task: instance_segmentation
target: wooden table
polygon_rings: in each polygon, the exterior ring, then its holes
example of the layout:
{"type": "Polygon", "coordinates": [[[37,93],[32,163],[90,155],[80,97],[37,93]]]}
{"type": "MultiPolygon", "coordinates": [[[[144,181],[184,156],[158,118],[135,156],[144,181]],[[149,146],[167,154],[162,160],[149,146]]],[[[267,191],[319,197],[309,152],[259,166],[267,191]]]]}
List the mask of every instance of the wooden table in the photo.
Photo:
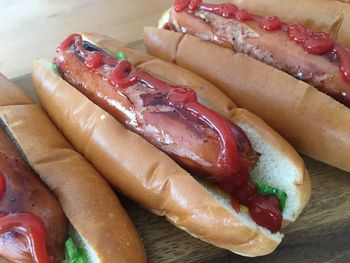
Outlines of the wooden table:
{"type": "MultiPolygon", "coordinates": [[[[191,237],[184,232],[172,226],[163,218],[156,217],[134,203],[122,197],[122,201],[138,228],[146,246],[150,262],[245,262],[249,263],[300,262],[321,262],[342,263],[350,262],[350,174],[325,165],[304,156],[304,158],[312,178],[313,190],[311,201],[300,218],[296,223],[284,230],[286,236],[279,248],[272,254],[266,257],[251,259],[238,256],[226,251],[214,247],[191,237]]],[[[77,31],[96,31],[110,35],[122,41],[130,43],[136,48],[142,48],[142,29],[144,25],[155,25],[162,11],[170,5],[171,0],[133,0],[95,1],[89,0],[83,1],[25,0],[27,1],[0,0],[0,36],[1,41],[0,56],[0,71],[13,80],[35,98],[31,82],[30,74],[32,59],[41,57],[48,58],[53,57],[56,45],[68,34],[77,31]]]]}
{"type": "Polygon", "coordinates": [[[0,40],[1,44],[0,53],[0,71],[9,78],[13,78],[24,74],[30,72],[32,62],[33,58],[47,57],[48,58],[52,56],[58,43],[67,35],[74,32],[95,31],[112,36],[124,42],[132,42],[141,39],[143,26],[148,25],[156,25],[161,13],[169,7],[172,1],[170,0],[109,0],[80,0],[76,1],[68,0],[29,0],[23,1],[17,0],[0,0],[0,40]]]}

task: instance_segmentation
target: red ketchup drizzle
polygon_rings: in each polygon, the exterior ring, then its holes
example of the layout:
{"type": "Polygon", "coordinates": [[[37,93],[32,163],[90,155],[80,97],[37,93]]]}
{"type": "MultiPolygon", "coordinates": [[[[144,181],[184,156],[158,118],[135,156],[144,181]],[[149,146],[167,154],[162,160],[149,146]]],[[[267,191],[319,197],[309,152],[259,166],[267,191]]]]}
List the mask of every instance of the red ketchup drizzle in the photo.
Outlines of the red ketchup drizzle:
{"type": "Polygon", "coordinates": [[[320,33],[311,31],[302,25],[298,24],[294,24],[286,26],[286,31],[290,39],[296,43],[304,47],[305,51],[311,54],[320,55],[326,52],[332,51],[334,47],[335,43],[332,39],[329,34],[325,33],[320,33]]]}
{"type": "Polygon", "coordinates": [[[90,52],[85,60],[85,64],[88,68],[93,69],[100,68],[98,67],[102,66],[103,61],[102,56],[99,52],[95,51],[91,52],[90,52]]]}
{"type": "Polygon", "coordinates": [[[275,16],[267,16],[269,17],[264,17],[261,19],[260,20],[260,27],[265,30],[268,31],[274,31],[278,30],[282,28],[282,24],[279,18],[275,16]]]}
{"type": "Polygon", "coordinates": [[[247,10],[243,9],[241,10],[237,10],[235,16],[235,18],[239,21],[248,21],[253,19],[253,17],[247,10]]]}
{"type": "Polygon", "coordinates": [[[226,120],[215,112],[199,103],[198,102],[196,93],[188,87],[171,85],[154,77],[147,72],[133,68],[130,62],[124,60],[119,62],[112,71],[109,77],[110,82],[118,89],[123,89],[133,85],[139,82],[149,87],[153,90],[161,92],[168,92],[167,100],[170,105],[181,110],[185,109],[189,111],[199,119],[205,123],[210,127],[218,134],[220,142],[220,155],[217,162],[219,167],[227,169],[230,177],[241,169],[237,147],[231,131],[231,126],[226,120]]]}
{"type": "Polygon", "coordinates": [[[199,8],[202,10],[208,11],[227,18],[235,17],[238,10],[238,9],[235,5],[231,4],[215,4],[203,3],[199,3],[202,1],[198,1],[197,5],[192,7],[191,9],[191,5],[189,5],[189,9],[191,10],[195,10],[199,8]]]}
{"type": "Polygon", "coordinates": [[[262,196],[258,194],[258,190],[256,186],[252,181],[248,181],[245,185],[235,191],[233,195],[240,203],[248,207],[250,215],[257,224],[264,227],[268,229],[272,232],[277,232],[281,227],[283,217],[280,210],[278,198],[274,195],[262,196]]]}
{"type": "Polygon", "coordinates": [[[307,53],[315,55],[322,55],[329,52],[335,52],[340,63],[339,68],[344,80],[350,84],[350,52],[340,44],[336,43],[330,35],[331,34],[320,32],[315,32],[310,30],[304,26],[299,24],[292,24],[282,23],[277,16],[260,16],[248,13],[245,9],[241,10],[233,4],[223,3],[225,4],[217,4],[203,3],[202,0],[174,0],[174,8],[176,12],[181,12],[187,9],[190,11],[202,10],[213,13],[222,17],[231,18],[241,21],[253,20],[258,23],[263,30],[273,32],[273,31],[282,30],[286,32],[291,41],[293,41],[304,48],[307,53]]]}
{"type": "Polygon", "coordinates": [[[6,188],[6,183],[4,175],[0,170],[0,201],[4,195],[6,188]]]}
{"type": "Polygon", "coordinates": [[[14,231],[24,235],[27,239],[34,261],[40,263],[50,263],[51,261],[46,251],[45,228],[43,223],[41,219],[35,215],[28,213],[18,213],[16,214],[12,214],[0,217],[0,233],[6,233],[4,232],[14,231]]]}
{"type": "Polygon", "coordinates": [[[67,37],[64,41],[62,41],[57,49],[57,52],[62,51],[67,49],[71,46],[72,42],[79,44],[79,42],[82,43],[82,38],[80,34],[71,34],[71,35],[67,37]]]}
{"type": "MultiPolygon", "coordinates": [[[[239,212],[240,207],[238,201],[247,206],[252,217],[258,224],[269,229],[273,232],[280,230],[282,219],[282,215],[275,201],[276,197],[264,197],[258,194],[255,184],[249,181],[249,167],[241,162],[236,143],[232,131],[232,127],[226,119],[210,109],[198,102],[196,92],[189,87],[172,85],[159,79],[144,71],[134,68],[130,62],[126,60],[120,60],[105,55],[95,51],[90,52],[86,50],[82,51],[82,37],[73,35],[63,41],[58,50],[62,50],[70,48],[72,44],[76,45],[78,50],[84,53],[85,61],[85,65],[90,69],[96,69],[104,63],[115,66],[110,73],[109,78],[110,83],[118,89],[125,89],[137,83],[147,86],[152,90],[167,94],[167,104],[181,110],[186,110],[203,122],[217,133],[220,143],[220,154],[216,164],[221,168],[225,169],[225,173],[218,178],[214,178],[220,187],[232,196],[231,202],[233,207],[239,212]],[[99,62],[90,63],[90,60],[99,62]],[[99,53],[99,55],[91,53],[99,53]]],[[[179,11],[184,6],[178,5],[179,11]]]]}
{"type": "Polygon", "coordinates": [[[180,12],[183,11],[187,8],[191,1],[189,0],[178,0],[174,1],[174,5],[173,3],[176,12],[180,12]]]}
{"type": "Polygon", "coordinates": [[[349,83],[350,81],[350,54],[347,49],[346,49],[342,46],[338,44],[335,44],[334,50],[336,53],[341,63],[341,65],[340,69],[343,75],[349,83]]]}

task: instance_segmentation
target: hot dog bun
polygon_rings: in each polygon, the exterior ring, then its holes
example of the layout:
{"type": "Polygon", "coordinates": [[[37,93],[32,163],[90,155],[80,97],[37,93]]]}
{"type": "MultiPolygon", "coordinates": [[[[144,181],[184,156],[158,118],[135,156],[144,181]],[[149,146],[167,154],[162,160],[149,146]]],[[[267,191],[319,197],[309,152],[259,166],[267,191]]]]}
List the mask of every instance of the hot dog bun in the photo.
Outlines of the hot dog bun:
{"type": "Polygon", "coordinates": [[[241,107],[246,108],[264,119],[300,152],[326,163],[350,172],[350,155],[346,154],[350,148],[350,126],[346,123],[350,121],[350,110],[332,98],[320,92],[311,86],[281,71],[240,53],[236,53],[230,49],[221,47],[214,44],[202,41],[198,38],[192,36],[161,29],[151,28],[145,28],[144,33],[145,44],[149,53],[186,68],[198,74],[212,83],[216,83],[218,87],[241,107]]]}
{"type": "Polygon", "coordinates": [[[287,1],[279,0],[281,1],[267,0],[233,0],[232,2],[243,8],[245,8],[257,14],[264,15],[279,16],[283,21],[291,23],[301,23],[316,31],[328,32],[340,43],[350,49],[350,5],[344,1],[330,0],[311,0],[305,1],[301,0],[287,1]]]}
{"type": "Polygon", "coordinates": [[[1,75],[0,80],[0,119],[7,129],[22,152],[28,163],[39,176],[44,183],[54,192],[71,224],[73,233],[78,243],[85,248],[90,262],[117,262],[142,262],[146,262],[145,249],[131,221],[122,207],[113,191],[94,168],[79,154],[75,151],[59,132],[46,115],[37,105],[33,104],[21,90],[1,75]]]}
{"type": "MultiPolygon", "coordinates": [[[[244,213],[236,213],[232,208],[227,197],[214,187],[191,176],[170,158],[141,137],[125,128],[109,114],[90,101],[73,87],[47,68],[43,62],[35,61],[33,69],[33,78],[38,96],[44,108],[59,128],[71,142],[105,177],[117,189],[158,215],[165,216],[172,223],[195,237],[215,245],[245,256],[258,256],[271,253],[281,241],[282,237],[280,233],[273,234],[257,225],[244,213]]],[[[85,34],[90,41],[111,52],[125,52],[129,60],[152,73],[177,84],[187,84],[192,86],[205,104],[210,105],[243,128],[258,151],[262,152],[264,156],[253,173],[262,180],[269,182],[288,192],[289,199],[288,208],[284,209],[285,224],[295,219],[308,201],[310,193],[310,181],[302,160],[288,144],[259,118],[244,110],[238,108],[225,96],[211,84],[183,69],[148,56],[146,60],[137,63],[139,57],[144,57],[143,54],[129,49],[112,39],[98,34],[85,34]]]]}

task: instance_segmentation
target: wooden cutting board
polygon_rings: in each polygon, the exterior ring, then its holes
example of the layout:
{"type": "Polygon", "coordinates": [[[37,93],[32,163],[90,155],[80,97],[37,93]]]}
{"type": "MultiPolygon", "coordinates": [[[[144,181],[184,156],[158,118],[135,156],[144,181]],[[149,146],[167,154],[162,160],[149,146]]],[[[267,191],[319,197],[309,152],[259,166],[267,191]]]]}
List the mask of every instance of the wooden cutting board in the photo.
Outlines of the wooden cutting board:
{"type": "MultiPolygon", "coordinates": [[[[150,263],[161,262],[214,262],[233,262],[238,263],[245,262],[249,263],[300,262],[306,263],[310,262],[345,263],[350,262],[350,174],[303,156],[312,179],[312,196],[310,202],[299,219],[283,231],[286,235],[282,243],[273,254],[264,257],[254,258],[245,258],[202,242],[192,237],[168,223],[166,219],[155,216],[131,201],[120,195],[122,202],[139,230],[147,251],[150,263]]],[[[36,101],[30,73],[12,80],[21,87],[36,101]]],[[[129,45],[135,49],[144,50],[143,45],[141,41],[137,41],[129,45]]]]}

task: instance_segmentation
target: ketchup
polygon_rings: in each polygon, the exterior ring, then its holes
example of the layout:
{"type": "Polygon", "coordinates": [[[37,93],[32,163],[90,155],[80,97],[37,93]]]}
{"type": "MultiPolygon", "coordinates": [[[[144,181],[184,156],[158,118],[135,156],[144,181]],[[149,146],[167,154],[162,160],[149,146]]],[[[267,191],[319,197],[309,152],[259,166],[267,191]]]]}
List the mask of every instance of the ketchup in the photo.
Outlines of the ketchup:
{"type": "Polygon", "coordinates": [[[46,251],[45,228],[43,223],[41,219],[34,214],[26,213],[18,213],[16,214],[12,214],[0,217],[0,233],[5,233],[10,231],[14,231],[25,236],[27,239],[34,261],[40,263],[47,263],[51,262],[46,251]]]}
{"type": "Polygon", "coordinates": [[[0,170],[0,202],[1,200],[4,195],[6,188],[6,183],[4,175],[0,170]]]}
{"type": "Polygon", "coordinates": [[[176,0],[175,2],[174,0],[174,5],[175,11],[179,12],[183,11],[187,8],[191,1],[189,0],[176,0]]]}
{"type": "Polygon", "coordinates": [[[277,232],[281,228],[282,220],[282,214],[279,207],[279,203],[278,198],[274,195],[262,196],[258,194],[258,190],[255,184],[251,181],[247,181],[247,183],[243,186],[234,192],[233,195],[240,203],[248,207],[250,215],[257,224],[264,227],[268,229],[272,232],[277,232]]]}
{"type": "Polygon", "coordinates": [[[82,42],[82,39],[80,34],[73,34],[69,36],[62,42],[61,43],[57,49],[57,53],[58,52],[62,50],[65,50],[70,47],[73,42],[77,42],[78,41],[82,42]]]}
{"type": "Polygon", "coordinates": [[[189,5],[189,9],[191,10],[195,10],[199,8],[202,10],[209,11],[221,16],[228,18],[233,17],[235,17],[238,10],[238,9],[235,5],[231,4],[217,4],[201,3],[201,1],[196,1],[198,2],[195,7],[194,5],[191,9],[191,4],[189,5]]]}
{"type": "Polygon", "coordinates": [[[274,31],[278,30],[282,28],[282,24],[279,18],[275,16],[267,16],[269,17],[265,17],[260,20],[260,27],[263,29],[267,31],[274,31]]]}
{"type": "Polygon", "coordinates": [[[85,60],[85,64],[88,68],[93,69],[99,68],[102,64],[102,56],[99,52],[95,51],[92,52],[91,51],[85,60]]]}
{"type": "Polygon", "coordinates": [[[235,18],[239,21],[248,21],[253,19],[253,18],[249,13],[247,10],[243,9],[241,10],[237,10],[235,14],[235,18]]]}
{"type": "Polygon", "coordinates": [[[330,35],[331,34],[320,32],[315,32],[299,24],[292,24],[282,23],[277,16],[260,16],[248,13],[245,9],[241,10],[235,5],[226,3],[222,4],[217,4],[203,3],[202,0],[174,0],[174,8],[176,12],[181,12],[187,9],[189,12],[193,12],[197,10],[203,10],[227,18],[235,19],[239,21],[255,20],[263,30],[271,32],[279,30],[286,32],[291,41],[293,41],[304,48],[307,53],[315,55],[322,55],[325,53],[332,52],[336,54],[339,62],[339,69],[345,81],[350,83],[350,52],[340,44],[336,43],[330,35]]]}
{"type": "MultiPolygon", "coordinates": [[[[115,89],[120,91],[138,83],[146,87],[155,92],[154,98],[145,95],[144,104],[153,102],[151,100],[160,100],[165,104],[173,107],[180,111],[186,112],[186,116],[202,123],[212,130],[217,134],[220,145],[220,153],[215,165],[223,169],[223,172],[211,179],[232,197],[231,202],[234,208],[239,212],[239,203],[243,204],[247,206],[252,217],[256,223],[275,232],[281,227],[282,218],[282,214],[278,206],[273,198],[264,197],[259,194],[255,185],[249,179],[249,169],[252,167],[250,162],[242,159],[238,147],[242,147],[236,142],[235,137],[243,136],[237,131],[233,131],[232,124],[226,119],[207,107],[199,103],[196,92],[192,89],[186,86],[173,85],[161,80],[142,70],[133,67],[131,63],[125,59],[120,60],[98,51],[89,51],[83,48],[81,36],[70,36],[62,42],[58,51],[64,51],[63,46],[66,50],[75,44],[75,50],[79,50],[80,54],[85,58],[84,64],[91,70],[96,70],[105,63],[110,67],[112,67],[108,79],[115,89]]],[[[189,4],[189,1],[178,1],[178,7],[180,11],[183,7],[184,3],[189,4]]],[[[231,15],[231,8],[217,8],[220,12],[224,10],[231,15]]],[[[194,6],[202,1],[191,2],[194,6]]]]}
{"type": "Polygon", "coordinates": [[[250,215],[253,219],[258,225],[263,226],[268,229],[272,232],[277,232],[281,228],[282,220],[282,216],[278,206],[278,200],[275,195],[267,196],[268,197],[256,195],[250,201],[248,206],[250,215]]]}
{"type": "Polygon", "coordinates": [[[335,44],[334,50],[338,57],[341,63],[340,69],[342,73],[344,78],[349,82],[350,82],[350,53],[342,46],[338,44],[335,44]]]}
{"type": "Polygon", "coordinates": [[[305,51],[311,54],[318,55],[331,51],[334,47],[335,43],[329,34],[325,33],[320,33],[311,31],[302,25],[298,24],[294,25],[288,25],[286,31],[290,40],[291,40],[300,45],[303,46],[305,51]]]}

